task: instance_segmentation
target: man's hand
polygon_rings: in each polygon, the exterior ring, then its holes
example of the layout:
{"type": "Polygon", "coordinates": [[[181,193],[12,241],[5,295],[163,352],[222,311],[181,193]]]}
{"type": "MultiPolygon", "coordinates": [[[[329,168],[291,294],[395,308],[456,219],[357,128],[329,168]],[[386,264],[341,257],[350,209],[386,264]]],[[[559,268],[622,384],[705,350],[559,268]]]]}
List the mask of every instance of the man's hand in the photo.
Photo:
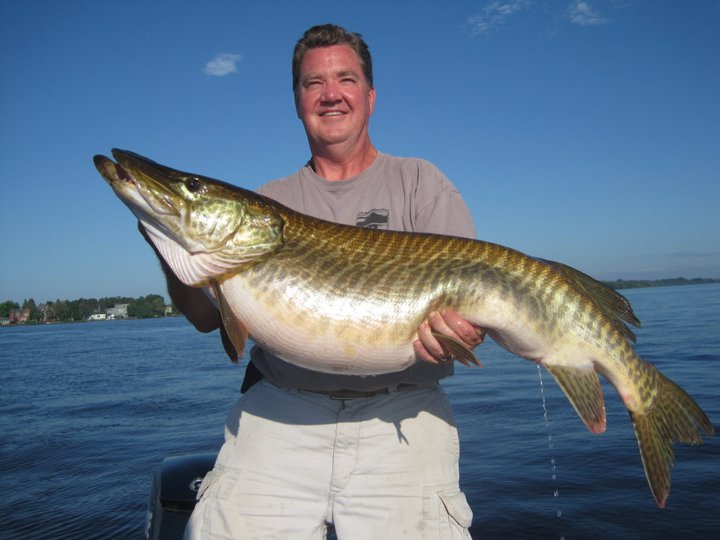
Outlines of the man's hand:
{"type": "Polygon", "coordinates": [[[423,322],[418,329],[419,338],[412,343],[418,357],[423,360],[435,364],[447,361],[451,358],[450,351],[438,341],[433,332],[447,336],[462,344],[469,352],[484,341],[485,331],[481,328],[473,325],[461,317],[458,313],[451,309],[446,309],[440,312],[431,312],[427,322],[423,322]]]}

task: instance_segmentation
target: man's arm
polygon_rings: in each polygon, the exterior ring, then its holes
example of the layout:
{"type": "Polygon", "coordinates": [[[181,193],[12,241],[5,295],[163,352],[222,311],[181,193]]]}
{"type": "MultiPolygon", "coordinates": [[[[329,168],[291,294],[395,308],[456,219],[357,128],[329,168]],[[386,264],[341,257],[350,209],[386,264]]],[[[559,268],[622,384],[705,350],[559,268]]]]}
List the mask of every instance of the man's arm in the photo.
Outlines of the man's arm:
{"type": "Polygon", "coordinates": [[[184,284],[178,279],[162,257],[150,239],[143,225],[138,221],[138,230],[156,254],[166,278],[167,289],[173,303],[198,331],[205,333],[210,332],[220,327],[221,321],[219,312],[212,302],[202,289],[188,286],[184,284]]]}
{"type": "MultiPolygon", "coordinates": [[[[418,212],[416,225],[417,231],[452,235],[472,238],[475,237],[475,230],[470,212],[461,195],[443,173],[432,164],[428,164],[429,168],[424,171],[432,180],[425,185],[441,186],[437,192],[431,191],[423,206],[418,212]]],[[[484,330],[469,323],[451,308],[438,312],[431,313],[428,318],[418,329],[419,339],[413,343],[416,354],[423,360],[433,363],[447,359],[448,352],[431,333],[435,332],[454,338],[462,343],[469,351],[483,342],[485,334],[484,330]]]]}
{"type": "Polygon", "coordinates": [[[138,221],[138,231],[152,248],[158,259],[166,279],[168,293],[174,305],[198,331],[205,333],[220,329],[222,344],[227,354],[234,362],[237,358],[237,354],[222,324],[219,311],[202,289],[188,286],[182,283],[175,275],[172,270],[160,255],[157,249],[149,238],[145,229],[142,224],[138,221]]]}

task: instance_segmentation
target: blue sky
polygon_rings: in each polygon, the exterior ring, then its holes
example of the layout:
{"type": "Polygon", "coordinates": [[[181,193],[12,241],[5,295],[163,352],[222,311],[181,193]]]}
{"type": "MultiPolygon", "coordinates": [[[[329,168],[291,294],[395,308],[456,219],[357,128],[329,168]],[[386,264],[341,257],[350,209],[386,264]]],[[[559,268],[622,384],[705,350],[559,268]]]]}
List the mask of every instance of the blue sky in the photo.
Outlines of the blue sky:
{"type": "Polygon", "coordinates": [[[363,34],[373,53],[378,101],[371,125],[372,138],[381,152],[427,158],[440,167],[463,192],[475,220],[479,238],[566,263],[599,278],[720,277],[720,3],[716,0],[556,0],[304,2],[88,0],[0,0],[0,173],[2,192],[0,300],[46,300],[166,293],[154,255],[135,231],[135,220],[94,171],[91,157],[115,147],[133,150],[165,164],[251,188],[294,171],[308,159],[307,144],[291,98],[290,57],[296,39],[311,25],[331,21],[363,34]]]}

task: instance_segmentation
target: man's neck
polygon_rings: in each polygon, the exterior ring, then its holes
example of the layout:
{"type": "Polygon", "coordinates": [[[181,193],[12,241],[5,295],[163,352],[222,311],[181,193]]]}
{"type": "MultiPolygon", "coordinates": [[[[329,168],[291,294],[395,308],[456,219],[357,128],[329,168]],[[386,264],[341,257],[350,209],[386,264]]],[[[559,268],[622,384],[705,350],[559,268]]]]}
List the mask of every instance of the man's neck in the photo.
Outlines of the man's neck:
{"type": "Polygon", "coordinates": [[[332,148],[325,148],[321,151],[313,152],[311,163],[316,174],[325,179],[333,181],[342,181],[356,176],[368,168],[374,161],[379,153],[368,139],[365,144],[360,145],[351,151],[345,152],[332,148]]]}

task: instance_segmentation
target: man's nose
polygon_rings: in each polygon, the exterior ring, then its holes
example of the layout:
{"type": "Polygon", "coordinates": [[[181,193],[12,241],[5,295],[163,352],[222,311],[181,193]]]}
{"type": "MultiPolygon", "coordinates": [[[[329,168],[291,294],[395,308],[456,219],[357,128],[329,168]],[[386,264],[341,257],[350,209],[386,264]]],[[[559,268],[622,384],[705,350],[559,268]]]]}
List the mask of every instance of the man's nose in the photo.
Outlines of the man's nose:
{"type": "Polygon", "coordinates": [[[341,93],[338,84],[331,81],[326,83],[323,87],[323,91],[321,97],[323,101],[330,102],[337,102],[341,100],[341,93]]]}

